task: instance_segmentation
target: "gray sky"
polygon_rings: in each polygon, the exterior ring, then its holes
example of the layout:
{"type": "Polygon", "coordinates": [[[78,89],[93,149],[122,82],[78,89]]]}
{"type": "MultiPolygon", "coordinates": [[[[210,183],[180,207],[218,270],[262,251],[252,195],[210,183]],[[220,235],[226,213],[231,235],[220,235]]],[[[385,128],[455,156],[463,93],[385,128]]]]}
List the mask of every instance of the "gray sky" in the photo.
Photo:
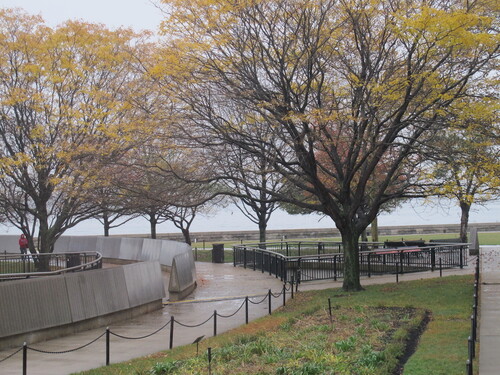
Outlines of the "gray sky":
{"type": "Polygon", "coordinates": [[[44,18],[48,25],[53,27],[69,19],[77,19],[94,23],[102,23],[113,29],[123,26],[126,27],[132,27],[135,31],[146,30],[157,31],[158,26],[162,18],[161,11],[154,4],[159,2],[159,0],[0,0],[0,7],[5,8],[10,8],[17,7],[22,8],[29,13],[40,15],[44,18]]]}

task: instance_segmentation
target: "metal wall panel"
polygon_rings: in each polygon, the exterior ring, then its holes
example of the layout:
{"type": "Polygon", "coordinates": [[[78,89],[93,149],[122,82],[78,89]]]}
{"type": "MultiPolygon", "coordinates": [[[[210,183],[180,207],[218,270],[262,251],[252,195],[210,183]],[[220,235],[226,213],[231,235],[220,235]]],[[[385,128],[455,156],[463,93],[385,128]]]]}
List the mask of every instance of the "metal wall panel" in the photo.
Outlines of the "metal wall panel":
{"type": "Polygon", "coordinates": [[[160,266],[158,262],[143,262],[132,264],[123,267],[128,295],[130,307],[134,307],[151,302],[159,300],[165,297],[165,290],[160,266]]]}
{"type": "Polygon", "coordinates": [[[53,276],[49,277],[36,279],[5,282],[0,285],[0,297],[2,308],[0,335],[5,336],[42,329],[54,326],[67,324],[71,323],[71,314],[65,282],[63,276],[53,276]]]}

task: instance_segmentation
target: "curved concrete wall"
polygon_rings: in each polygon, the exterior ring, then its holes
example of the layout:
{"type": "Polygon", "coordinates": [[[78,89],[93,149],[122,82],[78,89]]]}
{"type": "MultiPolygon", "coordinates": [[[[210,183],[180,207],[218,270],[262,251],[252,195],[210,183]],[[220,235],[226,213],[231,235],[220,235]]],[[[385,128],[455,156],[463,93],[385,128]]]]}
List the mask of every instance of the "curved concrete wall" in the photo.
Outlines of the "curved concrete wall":
{"type": "Polygon", "coordinates": [[[142,262],[124,266],[24,280],[9,281],[0,283],[0,347],[20,345],[24,342],[33,342],[109,323],[115,319],[118,313],[122,317],[129,317],[161,307],[165,293],[161,270],[158,262],[142,262]]]}
{"type": "Polygon", "coordinates": [[[192,250],[190,246],[184,243],[177,242],[166,240],[158,240],[141,238],[80,236],[63,236],[55,244],[54,252],[73,252],[98,251],[106,258],[137,262],[148,261],[157,261],[163,266],[168,268],[171,272],[169,287],[169,297],[173,300],[178,300],[183,298],[193,291],[196,286],[196,273],[194,259],[192,250]]]}
{"type": "Polygon", "coordinates": [[[188,254],[190,266],[190,273],[195,270],[194,259],[191,248],[188,244],[167,240],[156,240],[144,238],[114,237],[86,236],[63,236],[57,240],[54,249],[54,253],[74,252],[97,251],[101,253],[104,258],[117,259],[136,262],[145,261],[157,261],[163,266],[172,267],[174,256],[182,254],[188,254]]]}
{"type": "MultiPolygon", "coordinates": [[[[129,238],[86,236],[63,236],[55,243],[54,253],[98,251],[106,258],[120,260],[133,263],[118,267],[24,280],[11,281],[0,283],[0,348],[49,338],[91,327],[109,324],[117,314],[126,318],[136,315],[136,311],[147,312],[161,307],[162,300],[165,296],[164,284],[160,265],[171,270],[171,285],[168,290],[174,299],[182,298],[196,288],[196,271],[192,250],[189,245],[172,241],[137,238],[129,238]]],[[[0,236],[0,249],[16,253],[18,236],[0,236]]]]}

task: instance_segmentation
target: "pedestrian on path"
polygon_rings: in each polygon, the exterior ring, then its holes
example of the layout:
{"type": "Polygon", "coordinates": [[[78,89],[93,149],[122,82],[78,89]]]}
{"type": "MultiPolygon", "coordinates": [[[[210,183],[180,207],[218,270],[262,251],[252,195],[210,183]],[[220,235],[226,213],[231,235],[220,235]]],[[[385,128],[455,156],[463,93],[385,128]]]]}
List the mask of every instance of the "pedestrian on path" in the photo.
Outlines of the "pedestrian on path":
{"type": "Polygon", "coordinates": [[[22,234],[21,235],[19,239],[19,245],[21,253],[22,254],[27,254],[28,244],[28,239],[24,236],[26,235],[22,234]]]}

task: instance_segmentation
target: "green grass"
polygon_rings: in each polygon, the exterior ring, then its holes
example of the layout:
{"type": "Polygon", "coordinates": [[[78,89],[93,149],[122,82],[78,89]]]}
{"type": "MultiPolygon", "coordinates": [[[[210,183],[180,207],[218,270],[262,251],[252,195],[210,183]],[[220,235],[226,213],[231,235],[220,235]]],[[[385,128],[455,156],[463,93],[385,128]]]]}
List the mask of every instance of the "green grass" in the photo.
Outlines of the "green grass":
{"type": "MultiPolygon", "coordinates": [[[[194,249],[194,253],[195,261],[204,262],[212,262],[212,250],[206,250],[194,249]]],[[[233,251],[225,251],[224,254],[224,263],[233,263],[233,251]]]]}
{"type": "Polygon", "coordinates": [[[418,326],[427,313],[431,318],[414,354],[405,365],[404,375],[464,374],[467,355],[467,338],[470,333],[470,320],[473,286],[473,276],[450,276],[444,278],[421,280],[390,284],[367,286],[365,292],[349,293],[336,289],[299,293],[294,300],[270,316],[265,317],[227,333],[201,342],[199,356],[192,345],[82,373],[87,375],[146,374],[208,374],[208,366],[205,352],[207,347],[211,347],[213,353],[212,374],[223,374],[334,374],[381,375],[392,374],[410,330],[418,326]],[[329,297],[334,308],[332,321],[327,315],[329,297]]]}
{"type": "MultiPolygon", "coordinates": [[[[379,241],[383,242],[387,240],[394,241],[400,241],[401,239],[408,240],[415,240],[422,239],[427,241],[431,239],[442,239],[459,238],[459,233],[447,233],[445,234],[417,234],[411,235],[379,236],[379,241]]],[[[480,232],[478,235],[480,245],[500,245],[500,232],[480,232]]],[[[340,242],[341,240],[339,236],[334,238],[330,237],[331,238],[307,238],[287,239],[287,241],[307,241],[311,242],[324,241],[329,241],[340,242]]],[[[211,251],[213,243],[209,242],[199,242],[193,244],[193,249],[211,251]]],[[[224,242],[225,248],[232,248],[232,246],[244,243],[256,243],[257,241],[218,241],[214,243],[224,242]]],[[[269,240],[269,242],[280,242],[277,240],[269,240]]],[[[370,235],[367,240],[371,241],[370,235]]]]}

